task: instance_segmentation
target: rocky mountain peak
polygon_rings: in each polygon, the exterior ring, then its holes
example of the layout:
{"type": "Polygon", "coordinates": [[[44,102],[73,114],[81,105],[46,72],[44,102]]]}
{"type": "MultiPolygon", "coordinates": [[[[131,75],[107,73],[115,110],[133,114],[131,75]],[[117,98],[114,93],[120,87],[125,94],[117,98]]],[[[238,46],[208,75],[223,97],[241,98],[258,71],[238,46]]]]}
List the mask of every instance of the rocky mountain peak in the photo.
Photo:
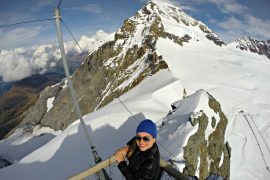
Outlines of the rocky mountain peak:
{"type": "Polygon", "coordinates": [[[179,8],[167,3],[160,1],[150,1],[132,17],[126,20],[125,21],[123,26],[117,31],[115,35],[115,39],[119,40],[119,44],[123,45],[123,42],[128,42],[129,47],[135,44],[140,45],[145,36],[144,42],[152,42],[152,44],[159,38],[168,38],[181,46],[185,43],[189,42],[190,40],[198,42],[199,41],[209,40],[220,46],[225,45],[225,43],[214,34],[206,25],[201,22],[196,20],[188,15],[179,8]]]}
{"type": "Polygon", "coordinates": [[[269,60],[270,58],[270,40],[262,41],[264,40],[257,40],[251,37],[243,37],[238,39],[232,43],[230,45],[240,49],[243,50],[248,51],[262,55],[265,55],[269,60]]]}
{"type": "MultiPolygon", "coordinates": [[[[144,6],[132,17],[125,20],[121,28],[115,32],[113,37],[102,45],[85,59],[84,63],[78,68],[72,76],[72,80],[78,95],[79,103],[83,115],[99,109],[140,83],[145,77],[153,75],[162,69],[167,69],[168,65],[161,55],[157,53],[157,42],[159,38],[169,39],[181,47],[192,41],[196,43],[199,42],[216,44],[220,46],[224,44],[207,26],[189,16],[180,9],[167,3],[159,1],[151,1],[144,6]]],[[[24,114],[24,122],[35,122],[33,124],[39,124],[51,127],[57,130],[66,128],[71,123],[78,118],[73,108],[68,88],[63,84],[50,89],[58,89],[56,90],[48,90],[44,95],[39,98],[38,102],[24,114]],[[47,99],[55,96],[54,105],[48,112],[40,107],[47,107],[40,104],[46,103],[47,99]],[[39,118],[33,117],[34,114],[39,114],[39,118]]]]}

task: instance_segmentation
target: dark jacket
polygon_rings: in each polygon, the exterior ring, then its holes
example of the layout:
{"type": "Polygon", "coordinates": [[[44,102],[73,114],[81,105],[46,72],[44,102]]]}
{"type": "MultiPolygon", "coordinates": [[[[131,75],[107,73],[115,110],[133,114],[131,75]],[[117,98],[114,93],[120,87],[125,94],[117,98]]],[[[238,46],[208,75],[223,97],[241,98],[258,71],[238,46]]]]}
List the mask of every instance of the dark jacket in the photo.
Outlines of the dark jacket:
{"type": "MultiPolygon", "coordinates": [[[[140,151],[138,146],[136,145],[135,144],[136,147],[134,153],[128,159],[129,163],[128,164],[124,161],[120,162],[118,165],[119,170],[120,170],[127,180],[156,180],[160,179],[159,175],[160,165],[160,156],[159,152],[158,147],[155,143],[151,148],[145,151],[140,151]]],[[[127,144],[129,145],[133,144],[134,145],[134,139],[133,139],[127,144]]]]}

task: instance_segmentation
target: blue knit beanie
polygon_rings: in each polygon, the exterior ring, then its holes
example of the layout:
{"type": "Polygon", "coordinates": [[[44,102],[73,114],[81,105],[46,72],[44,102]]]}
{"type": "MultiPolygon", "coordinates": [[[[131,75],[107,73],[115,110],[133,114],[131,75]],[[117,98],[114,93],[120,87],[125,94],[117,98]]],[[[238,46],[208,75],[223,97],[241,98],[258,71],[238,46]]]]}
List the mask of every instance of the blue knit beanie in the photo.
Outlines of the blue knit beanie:
{"type": "Polygon", "coordinates": [[[152,121],[148,119],[146,119],[142,121],[138,126],[136,132],[137,133],[141,132],[145,132],[152,135],[155,139],[157,136],[157,129],[156,124],[152,121]]]}

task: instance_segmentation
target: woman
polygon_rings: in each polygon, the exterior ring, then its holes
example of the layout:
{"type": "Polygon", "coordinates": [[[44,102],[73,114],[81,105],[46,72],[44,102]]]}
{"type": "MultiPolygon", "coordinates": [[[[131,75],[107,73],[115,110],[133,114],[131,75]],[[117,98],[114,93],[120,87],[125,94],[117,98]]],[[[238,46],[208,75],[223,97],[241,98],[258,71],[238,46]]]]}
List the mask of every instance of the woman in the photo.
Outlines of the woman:
{"type": "Polygon", "coordinates": [[[116,151],[114,155],[118,163],[118,167],[121,172],[127,180],[159,180],[159,172],[160,166],[159,164],[160,160],[160,156],[157,144],[156,143],[157,131],[156,124],[150,120],[146,119],[139,124],[136,131],[136,136],[132,140],[128,142],[126,146],[116,151]],[[125,162],[125,158],[127,158],[129,163],[125,162]]]}

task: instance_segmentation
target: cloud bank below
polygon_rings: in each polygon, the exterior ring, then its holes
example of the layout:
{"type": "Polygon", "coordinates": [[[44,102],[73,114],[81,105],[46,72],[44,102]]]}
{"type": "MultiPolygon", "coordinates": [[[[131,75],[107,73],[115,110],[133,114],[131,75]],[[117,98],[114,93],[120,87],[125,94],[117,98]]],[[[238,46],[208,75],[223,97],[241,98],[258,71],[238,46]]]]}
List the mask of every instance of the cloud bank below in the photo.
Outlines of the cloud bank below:
{"type": "MultiPolygon", "coordinates": [[[[34,46],[26,48],[17,48],[9,50],[4,50],[0,51],[0,77],[4,80],[2,81],[8,82],[17,81],[30,76],[33,74],[38,73],[42,74],[49,70],[50,67],[55,66],[55,62],[60,60],[60,51],[58,45],[52,44],[45,44],[47,45],[34,46]]],[[[106,40],[111,36],[107,33],[102,30],[98,30],[94,36],[90,37],[82,36],[78,42],[84,52],[90,53],[94,51],[98,47],[106,40]]],[[[69,41],[64,43],[65,49],[67,55],[72,55],[82,53],[80,49],[74,41],[69,41]]]]}

